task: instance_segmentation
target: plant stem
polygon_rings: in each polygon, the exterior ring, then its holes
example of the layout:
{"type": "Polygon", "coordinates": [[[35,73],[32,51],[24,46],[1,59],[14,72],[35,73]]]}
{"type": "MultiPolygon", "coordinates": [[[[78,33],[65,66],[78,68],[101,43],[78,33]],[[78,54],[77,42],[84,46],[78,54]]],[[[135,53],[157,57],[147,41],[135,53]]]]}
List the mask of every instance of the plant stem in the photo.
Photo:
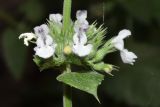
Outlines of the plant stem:
{"type": "MultiPolygon", "coordinates": [[[[63,34],[65,35],[68,31],[69,27],[71,23],[71,8],[72,0],[64,0],[63,11],[63,34]]],[[[63,101],[63,107],[72,107],[72,90],[70,86],[66,85],[64,85],[63,101]]],[[[69,64],[67,64],[65,73],[67,73],[71,72],[71,69],[69,64]]]]}
{"type": "Polygon", "coordinates": [[[70,24],[71,24],[71,8],[72,0],[64,0],[63,11],[63,33],[66,33],[68,29],[70,24]]]}
{"type": "MultiPolygon", "coordinates": [[[[63,92],[64,90],[63,95],[63,107],[72,107],[72,90],[70,86],[66,85],[64,85],[64,89],[63,92]]],[[[68,73],[72,71],[71,70],[69,63],[66,67],[66,71],[64,72],[68,73]]]]}

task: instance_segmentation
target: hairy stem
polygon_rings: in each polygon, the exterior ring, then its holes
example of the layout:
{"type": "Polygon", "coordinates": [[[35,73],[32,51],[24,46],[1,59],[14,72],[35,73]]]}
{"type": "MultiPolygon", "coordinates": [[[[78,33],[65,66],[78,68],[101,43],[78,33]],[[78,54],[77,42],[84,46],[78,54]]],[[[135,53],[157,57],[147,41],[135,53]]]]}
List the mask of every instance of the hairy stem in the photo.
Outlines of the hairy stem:
{"type": "MultiPolygon", "coordinates": [[[[72,107],[72,90],[70,86],[66,85],[64,85],[63,96],[63,107],[72,107]]],[[[68,73],[72,71],[71,70],[70,65],[67,65],[66,67],[66,71],[64,72],[68,73]]]]}
{"type": "MultiPolygon", "coordinates": [[[[64,0],[63,11],[63,32],[65,35],[68,31],[69,27],[71,23],[71,8],[72,0],[64,0]]],[[[64,90],[63,97],[63,107],[72,107],[72,90],[70,86],[66,85],[64,85],[64,89],[63,92],[64,90]]],[[[65,73],[71,72],[71,68],[69,64],[67,64],[65,73]]]]}
{"type": "Polygon", "coordinates": [[[64,0],[63,11],[63,33],[66,33],[68,29],[70,24],[71,24],[71,8],[72,0],[64,0]]]}

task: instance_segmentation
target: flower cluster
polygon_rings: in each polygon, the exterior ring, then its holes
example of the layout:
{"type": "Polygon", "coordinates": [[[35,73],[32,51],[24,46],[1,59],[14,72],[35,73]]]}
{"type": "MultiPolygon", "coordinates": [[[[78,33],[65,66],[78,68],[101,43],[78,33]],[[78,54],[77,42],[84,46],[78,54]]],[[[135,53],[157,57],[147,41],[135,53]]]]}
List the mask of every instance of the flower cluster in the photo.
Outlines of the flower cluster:
{"type": "Polygon", "coordinates": [[[67,63],[78,65],[83,65],[88,66],[92,69],[99,71],[104,71],[107,73],[111,74],[112,69],[113,70],[117,68],[113,65],[104,63],[103,58],[108,54],[114,52],[118,49],[120,51],[120,55],[124,63],[132,64],[132,66],[134,62],[137,57],[133,52],[129,52],[128,50],[124,48],[124,40],[125,38],[130,36],[131,32],[128,30],[121,30],[117,36],[111,39],[106,42],[103,39],[106,33],[106,29],[103,29],[103,25],[97,28],[96,26],[96,22],[90,25],[88,21],[87,20],[87,11],[85,10],[81,11],[79,10],[76,15],[77,21],[73,22],[68,26],[69,28],[67,32],[63,32],[63,25],[62,21],[63,17],[61,14],[53,14],[49,15],[49,19],[47,24],[43,24],[34,28],[34,33],[24,33],[19,36],[19,40],[20,39],[24,38],[24,43],[27,47],[29,44],[29,42],[37,44],[36,45],[34,49],[35,53],[34,60],[39,67],[43,70],[52,67],[59,66],[63,65],[67,63]]]}

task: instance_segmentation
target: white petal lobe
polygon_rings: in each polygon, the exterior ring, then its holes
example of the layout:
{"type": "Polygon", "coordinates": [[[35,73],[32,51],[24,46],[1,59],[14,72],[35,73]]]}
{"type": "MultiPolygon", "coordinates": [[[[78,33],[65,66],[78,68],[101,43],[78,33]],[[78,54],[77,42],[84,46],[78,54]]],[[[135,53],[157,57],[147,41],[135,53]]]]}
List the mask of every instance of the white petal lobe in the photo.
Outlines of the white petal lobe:
{"type": "Polygon", "coordinates": [[[130,52],[126,49],[125,49],[120,52],[120,53],[123,63],[127,63],[133,65],[135,61],[135,59],[139,58],[132,52],[130,52]]]}
{"type": "Polygon", "coordinates": [[[78,20],[82,21],[86,19],[87,17],[87,11],[85,10],[78,10],[76,16],[78,20]]]}
{"type": "Polygon", "coordinates": [[[79,56],[81,57],[85,57],[85,56],[89,55],[92,50],[92,47],[94,47],[90,44],[89,44],[85,46],[83,45],[74,45],[73,48],[73,52],[79,56]]]}
{"type": "Polygon", "coordinates": [[[50,46],[44,46],[46,47],[36,48],[35,49],[36,53],[34,54],[37,55],[42,58],[46,59],[52,56],[53,56],[54,52],[54,48],[50,46]]]}
{"type": "Polygon", "coordinates": [[[63,16],[60,14],[50,14],[49,16],[49,20],[52,21],[53,21],[57,23],[61,23],[63,16]]]}
{"type": "Polygon", "coordinates": [[[131,35],[131,31],[129,30],[123,29],[125,30],[121,30],[118,35],[118,38],[121,39],[125,39],[125,38],[130,36],[131,35]]]}

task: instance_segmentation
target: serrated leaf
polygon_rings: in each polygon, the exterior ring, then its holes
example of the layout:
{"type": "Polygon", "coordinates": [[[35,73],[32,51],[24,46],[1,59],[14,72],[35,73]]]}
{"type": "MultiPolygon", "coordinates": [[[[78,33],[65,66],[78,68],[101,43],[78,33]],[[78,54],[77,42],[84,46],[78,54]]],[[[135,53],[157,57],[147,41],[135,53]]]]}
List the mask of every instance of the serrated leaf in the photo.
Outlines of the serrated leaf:
{"type": "Polygon", "coordinates": [[[104,78],[105,77],[101,74],[94,72],[87,72],[83,73],[85,72],[81,73],[75,72],[71,72],[69,73],[64,73],[57,77],[57,80],[73,87],[86,92],[92,95],[99,101],[97,94],[97,89],[98,87],[101,83],[104,78]]]}
{"type": "Polygon", "coordinates": [[[8,29],[4,32],[3,39],[3,43],[2,41],[3,47],[3,49],[4,57],[8,67],[9,67],[11,74],[15,77],[13,78],[20,79],[24,71],[24,68],[26,63],[27,49],[23,44],[23,42],[18,39],[18,37],[20,33],[18,31],[10,29],[8,29]]]}

